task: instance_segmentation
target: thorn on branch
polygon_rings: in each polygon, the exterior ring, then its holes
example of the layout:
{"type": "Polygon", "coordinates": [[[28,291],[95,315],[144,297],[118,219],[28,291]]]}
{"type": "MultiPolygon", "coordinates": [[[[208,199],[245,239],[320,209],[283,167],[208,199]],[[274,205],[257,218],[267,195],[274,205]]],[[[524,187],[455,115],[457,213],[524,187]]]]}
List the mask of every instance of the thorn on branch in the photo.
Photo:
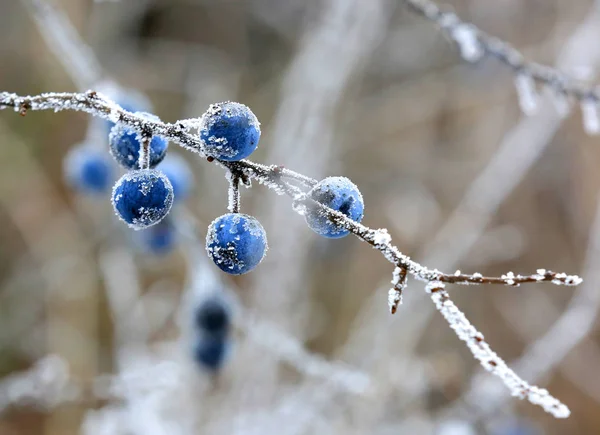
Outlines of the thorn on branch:
{"type": "Polygon", "coordinates": [[[19,107],[18,114],[19,112],[19,115],[24,117],[29,112],[27,111],[31,109],[31,105],[27,102],[23,102],[19,107]]]}

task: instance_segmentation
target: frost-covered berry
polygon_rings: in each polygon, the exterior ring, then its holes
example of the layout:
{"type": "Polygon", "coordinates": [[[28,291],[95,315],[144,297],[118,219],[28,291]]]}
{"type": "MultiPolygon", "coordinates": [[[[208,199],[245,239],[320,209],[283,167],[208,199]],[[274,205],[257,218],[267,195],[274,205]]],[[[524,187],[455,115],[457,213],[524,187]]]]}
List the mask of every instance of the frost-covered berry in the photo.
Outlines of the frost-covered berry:
{"type": "Polygon", "coordinates": [[[158,255],[163,255],[167,254],[173,250],[177,243],[177,233],[175,228],[171,219],[168,216],[157,224],[136,232],[135,233],[135,239],[138,246],[146,252],[158,255]]]}
{"type": "MultiPolygon", "coordinates": [[[[351,219],[357,222],[361,222],[364,212],[364,202],[361,194],[356,185],[351,182],[348,178],[342,177],[327,177],[312,188],[308,195],[314,200],[342,213],[351,219]]],[[[350,231],[331,222],[323,213],[318,210],[311,210],[305,214],[306,221],[310,228],[318,234],[328,238],[340,238],[346,236],[350,231]]]]}
{"type": "Polygon", "coordinates": [[[94,194],[104,193],[108,191],[113,180],[114,174],[114,164],[106,152],[91,145],[86,143],[81,143],[72,148],[66,156],[64,162],[64,169],[66,180],[70,186],[82,192],[94,194]]]}
{"type": "Polygon", "coordinates": [[[237,213],[228,213],[214,220],[209,226],[206,243],[207,252],[217,266],[226,273],[237,275],[249,272],[259,264],[264,256],[267,249],[267,240],[265,231],[257,219],[248,215],[237,213]]]}
{"type": "MultiPolygon", "coordinates": [[[[140,134],[136,131],[125,125],[121,124],[116,124],[110,131],[109,138],[110,152],[118,163],[124,167],[130,169],[135,169],[139,167],[139,159],[141,140],[140,134]]],[[[161,137],[155,136],[151,138],[150,147],[150,167],[152,168],[159,164],[165,157],[168,146],[168,141],[161,137]]],[[[136,115],[140,115],[149,120],[157,121],[159,118],[150,114],[136,111],[136,115]]]]}
{"type": "Polygon", "coordinates": [[[226,335],[229,329],[230,323],[230,310],[225,301],[220,298],[213,297],[202,302],[197,309],[195,315],[195,324],[201,333],[214,336],[221,335],[226,335]]]}
{"type": "Polygon", "coordinates": [[[236,161],[246,158],[257,148],[260,137],[260,123],[252,111],[245,105],[234,102],[226,102],[211,105],[201,118],[200,137],[206,153],[212,157],[227,161],[236,161]]]}
{"type": "Polygon", "coordinates": [[[164,173],[169,179],[172,185],[177,204],[180,203],[188,198],[194,183],[194,179],[193,174],[186,160],[181,156],[174,154],[169,154],[160,165],[160,171],[164,173]]]}
{"type": "Polygon", "coordinates": [[[118,217],[134,229],[139,230],[158,223],[168,214],[173,202],[173,189],[167,177],[159,171],[146,169],[131,171],[120,178],[114,186],[112,194],[112,202],[118,217]]]}
{"type": "Polygon", "coordinates": [[[194,350],[194,356],[197,363],[206,369],[213,372],[219,370],[226,359],[229,349],[229,342],[227,337],[219,336],[203,336],[196,342],[194,350]]]}

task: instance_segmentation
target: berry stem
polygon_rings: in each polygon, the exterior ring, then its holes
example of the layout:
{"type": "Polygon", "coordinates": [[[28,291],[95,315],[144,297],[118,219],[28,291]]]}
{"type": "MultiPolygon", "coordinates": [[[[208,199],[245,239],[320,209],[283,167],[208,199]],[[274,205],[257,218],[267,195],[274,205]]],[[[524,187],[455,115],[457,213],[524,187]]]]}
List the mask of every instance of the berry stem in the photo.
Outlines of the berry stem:
{"type": "Polygon", "coordinates": [[[240,181],[240,173],[229,171],[227,177],[229,184],[228,207],[228,211],[231,213],[239,213],[241,205],[241,196],[239,187],[240,181]]]}
{"type": "Polygon", "coordinates": [[[150,133],[143,129],[141,136],[139,158],[138,164],[140,169],[150,169],[150,145],[152,137],[151,133],[150,133]]]}

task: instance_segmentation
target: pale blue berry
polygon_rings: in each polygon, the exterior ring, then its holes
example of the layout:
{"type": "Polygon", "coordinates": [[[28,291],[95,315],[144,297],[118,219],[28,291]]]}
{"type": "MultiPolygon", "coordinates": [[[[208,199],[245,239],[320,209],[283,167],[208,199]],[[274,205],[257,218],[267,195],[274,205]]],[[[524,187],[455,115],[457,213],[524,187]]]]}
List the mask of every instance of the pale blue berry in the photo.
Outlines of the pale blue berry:
{"type": "Polygon", "coordinates": [[[227,357],[230,345],[227,337],[221,336],[204,336],[199,338],[195,344],[194,355],[196,362],[205,369],[211,372],[215,372],[220,369],[227,357]]]}
{"type": "Polygon", "coordinates": [[[257,148],[260,137],[260,123],[252,111],[245,105],[234,102],[226,102],[211,105],[201,118],[200,137],[205,153],[212,157],[227,161],[236,161],[246,158],[257,148]]]}
{"type": "Polygon", "coordinates": [[[177,244],[177,232],[170,216],[166,216],[165,218],[156,224],[142,230],[135,232],[135,240],[137,244],[143,251],[157,255],[165,255],[171,252],[177,244]]]}
{"type": "Polygon", "coordinates": [[[64,170],[66,180],[71,187],[84,193],[95,194],[101,194],[109,191],[114,175],[114,164],[106,152],[91,145],[86,143],[82,143],[77,145],[71,149],[64,159],[64,170]]]}
{"type": "Polygon", "coordinates": [[[158,223],[168,214],[173,202],[173,189],[167,177],[159,171],[146,169],[132,171],[126,174],[118,180],[113,189],[112,196],[112,202],[117,216],[132,228],[137,230],[145,228],[158,223]]]}
{"type": "MultiPolygon", "coordinates": [[[[139,133],[126,125],[120,124],[116,124],[110,131],[109,138],[110,152],[117,162],[122,166],[128,169],[135,169],[139,167],[139,158],[141,142],[141,138],[139,133]]],[[[150,147],[150,167],[152,168],[159,164],[165,157],[168,146],[168,140],[159,136],[155,136],[151,138],[150,147]]],[[[160,118],[150,114],[139,112],[135,113],[147,119],[156,121],[160,118]]]]}
{"type": "Polygon", "coordinates": [[[257,219],[248,215],[237,213],[229,213],[218,218],[211,223],[208,230],[206,242],[206,248],[209,255],[217,266],[226,273],[237,275],[247,273],[256,267],[262,260],[267,249],[267,240],[265,231],[257,219]]]}
{"type": "MultiPolygon", "coordinates": [[[[308,196],[318,202],[342,213],[354,221],[359,222],[362,220],[364,211],[364,202],[361,194],[356,185],[351,182],[348,178],[342,177],[328,177],[321,181],[311,189],[308,196]]],[[[332,223],[323,212],[315,208],[306,212],[305,217],[307,223],[311,229],[320,235],[329,238],[340,238],[345,236],[350,232],[346,228],[332,223]]]]}

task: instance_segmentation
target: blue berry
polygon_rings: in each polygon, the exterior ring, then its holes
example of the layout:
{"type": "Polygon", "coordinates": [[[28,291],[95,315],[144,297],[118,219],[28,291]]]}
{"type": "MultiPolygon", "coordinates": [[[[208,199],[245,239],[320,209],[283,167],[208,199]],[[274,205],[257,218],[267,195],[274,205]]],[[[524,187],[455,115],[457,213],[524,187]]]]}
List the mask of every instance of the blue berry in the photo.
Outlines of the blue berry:
{"type": "Polygon", "coordinates": [[[197,342],[194,351],[194,356],[197,363],[210,371],[216,371],[221,367],[227,356],[229,348],[229,344],[226,337],[218,336],[203,336],[197,342]]]}
{"type": "Polygon", "coordinates": [[[245,105],[234,102],[223,102],[225,103],[212,104],[202,117],[200,131],[200,137],[205,153],[212,157],[227,161],[236,161],[246,158],[257,148],[260,137],[260,123],[251,110],[245,105]]]}
{"type": "Polygon", "coordinates": [[[135,170],[126,174],[119,179],[113,188],[112,197],[113,206],[119,218],[125,222],[130,227],[137,230],[145,228],[158,223],[168,214],[173,202],[173,189],[167,177],[159,171],[153,170],[135,170]]]}
{"type": "Polygon", "coordinates": [[[113,163],[106,152],[86,143],[82,143],[72,148],[66,156],[64,162],[64,171],[67,182],[74,188],[82,192],[94,194],[100,194],[108,191],[112,182],[114,171],[113,163]]]}
{"type": "Polygon", "coordinates": [[[144,251],[159,255],[163,255],[167,254],[173,250],[177,243],[177,233],[175,228],[171,219],[168,216],[157,224],[156,224],[135,233],[135,238],[138,244],[144,251]]]}
{"type": "MultiPolygon", "coordinates": [[[[140,138],[140,134],[126,125],[116,124],[111,130],[109,137],[110,152],[118,163],[124,167],[130,169],[135,169],[139,167],[138,163],[141,143],[140,138]]],[[[155,136],[151,139],[150,148],[150,167],[152,168],[159,164],[165,157],[168,146],[168,141],[161,137],[155,136]]],[[[157,116],[141,112],[136,112],[137,115],[141,115],[150,120],[158,120],[157,116]]]]}
{"type": "Polygon", "coordinates": [[[175,197],[177,202],[181,202],[188,198],[194,182],[193,174],[189,166],[184,158],[175,154],[169,154],[160,165],[160,171],[166,175],[172,185],[175,197]]]}
{"type": "Polygon", "coordinates": [[[195,319],[196,325],[201,332],[205,334],[215,336],[220,335],[222,336],[227,334],[230,324],[230,312],[229,308],[222,299],[214,297],[216,298],[210,298],[202,302],[195,314],[195,319]]]}
{"type": "Polygon", "coordinates": [[[267,240],[265,231],[257,219],[248,215],[237,213],[230,213],[221,216],[212,222],[209,226],[206,243],[207,252],[217,266],[226,273],[237,275],[249,272],[259,264],[264,256],[267,248],[267,240]]]}
{"type": "MultiPolygon", "coordinates": [[[[351,182],[348,178],[342,177],[328,177],[321,181],[310,190],[309,197],[335,210],[339,211],[351,219],[357,222],[361,222],[364,211],[364,202],[361,194],[356,185],[351,182]]],[[[318,210],[311,210],[306,213],[305,217],[306,221],[310,228],[318,234],[328,238],[340,238],[346,236],[350,231],[338,225],[334,224],[322,213],[318,210]]]]}

